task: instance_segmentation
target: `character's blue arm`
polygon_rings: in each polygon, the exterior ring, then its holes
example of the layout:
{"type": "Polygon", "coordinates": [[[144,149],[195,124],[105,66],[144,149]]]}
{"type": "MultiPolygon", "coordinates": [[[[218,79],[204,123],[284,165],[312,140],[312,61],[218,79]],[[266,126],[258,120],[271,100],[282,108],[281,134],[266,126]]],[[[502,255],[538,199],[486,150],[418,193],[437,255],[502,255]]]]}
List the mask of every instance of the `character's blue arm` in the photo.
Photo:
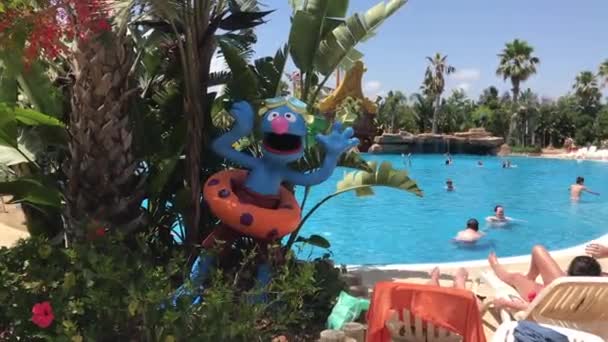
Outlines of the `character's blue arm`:
{"type": "Polygon", "coordinates": [[[337,165],[339,155],[326,153],[324,160],[321,167],[317,170],[310,173],[304,173],[292,170],[286,170],[284,176],[284,180],[292,184],[304,186],[310,186],[322,183],[329,178],[332,174],[337,165]]]}
{"type": "Polygon", "coordinates": [[[324,147],[325,151],[325,157],[320,169],[310,173],[302,173],[287,169],[284,173],[284,178],[287,182],[298,185],[307,186],[319,184],[325,181],[330,177],[337,165],[338,160],[341,154],[348,149],[357,146],[360,141],[356,138],[352,138],[354,133],[352,128],[347,128],[342,132],[340,123],[335,123],[331,133],[327,135],[317,135],[316,141],[324,147]]]}
{"type": "Polygon", "coordinates": [[[253,129],[254,113],[250,104],[245,101],[241,101],[234,104],[231,109],[231,115],[234,117],[235,121],[233,128],[228,132],[219,137],[213,141],[211,147],[214,152],[221,156],[246,168],[253,169],[257,167],[260,162],[257,158],[235,150],[232,145],[241,138],[250,134],[253,129]]]}

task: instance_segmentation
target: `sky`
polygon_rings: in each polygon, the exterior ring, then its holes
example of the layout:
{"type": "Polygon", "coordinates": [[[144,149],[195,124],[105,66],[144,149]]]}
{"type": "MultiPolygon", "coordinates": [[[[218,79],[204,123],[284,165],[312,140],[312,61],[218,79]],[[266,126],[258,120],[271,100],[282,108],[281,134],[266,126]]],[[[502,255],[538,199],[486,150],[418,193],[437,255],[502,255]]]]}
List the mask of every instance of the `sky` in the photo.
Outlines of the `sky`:
{"type": "MultiPolygon", "coordinates": [[[[458,70],[447,80],[446,93],[458,88],[465,90],[470,97],[476,99],[484,88],[494,84],[501,92],[510,90],[510,84],[495,75],[498,62],[497,55],[507,42],[516,38],[528,41],[541,61],[537,74],[524,83],[523,88],[528,87],[543,97],[556,98],[570,91],[577,73],[584,70],[597,71],[600,62],[608,58],[608,0],[412,0],[382,24],[375,37],[356,47],[364,54],[363,61],[368,69],[363,78],[365,94],[373,98],[390,90],[400,90],[408,94],[418,91],[427,65],[425,57],[439,52],[448,56],[448,62],[458,70]]],[[[287,0],[262,0],[267,9],[276,9],[268,18],[269,22],[257,28],[258,41],[255,47],[257,57],[272,56],[288,39],[290,25],[289,18],[291,11],[287,0]]],[[[380,0],[351,0],[349,13],[362,12],[376,4],[380,0]]],[[[286,71],[295,71],[291,63],[286,71]]]]}

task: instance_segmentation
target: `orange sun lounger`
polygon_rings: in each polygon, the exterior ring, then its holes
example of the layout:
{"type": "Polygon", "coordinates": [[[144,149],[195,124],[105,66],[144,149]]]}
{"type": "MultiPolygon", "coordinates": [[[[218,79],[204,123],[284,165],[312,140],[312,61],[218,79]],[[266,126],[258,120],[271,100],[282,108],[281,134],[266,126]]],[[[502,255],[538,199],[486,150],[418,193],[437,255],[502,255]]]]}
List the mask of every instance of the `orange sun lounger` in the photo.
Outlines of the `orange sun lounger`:
{"type": "Polygon", "coordinates": [[[423,285],[394,282],[380,282],[375,285],[372,298],[367,316],[368,323],[367,342],[391,342],[390,331],[385,326],[386,322],[390,317],[391,313],[407,310],[415,317],[463,337],[464,342],[486,342],[480,314],[474,294],[470,291],[452,288],[447,288],[430,285],[423,285]]]}

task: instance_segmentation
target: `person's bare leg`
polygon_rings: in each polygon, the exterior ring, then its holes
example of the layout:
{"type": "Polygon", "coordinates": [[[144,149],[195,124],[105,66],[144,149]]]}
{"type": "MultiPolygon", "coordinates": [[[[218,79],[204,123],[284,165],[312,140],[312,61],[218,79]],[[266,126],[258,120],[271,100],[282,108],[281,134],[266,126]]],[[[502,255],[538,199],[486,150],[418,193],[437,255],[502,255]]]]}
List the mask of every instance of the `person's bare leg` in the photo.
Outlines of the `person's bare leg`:
{"type": "Polygon", "coordinates": [[[454,276],[454,280],[453,287],[456,288],[462,289],[466,289],[466,284],[468,277],[468,271],[464,268],[460,267],[456,272],[454,276]]]}
{"type": "Polygon", "coordinates": [[[540,274],[544,284],[547,285],[557,278],[561,277],[565,275],[563,271],[552,257],[545,247],[537,245],[532,248],[530,268],[526,277],[534,282],[540,274]]]}
{"type": "Polygon", "coordinates": [[[511,273],[505,270],[502,265],[500,265],[494,252],[491,252],[488,258],[489,263],[497,277],[504,282],[516,289],[522,298],[526,299],[530,293],[540,291],[542,286],[529,279],[525,276],[521,274],[517,273],[511,273]]]}
{"type": "Polygon", "coordinates": [[[431,279],[426,283],[429,285],[440,286],[439,282],[440,272],[439,268],[437,267],[435,267],[429,274],[429,275],[431,279]]]}

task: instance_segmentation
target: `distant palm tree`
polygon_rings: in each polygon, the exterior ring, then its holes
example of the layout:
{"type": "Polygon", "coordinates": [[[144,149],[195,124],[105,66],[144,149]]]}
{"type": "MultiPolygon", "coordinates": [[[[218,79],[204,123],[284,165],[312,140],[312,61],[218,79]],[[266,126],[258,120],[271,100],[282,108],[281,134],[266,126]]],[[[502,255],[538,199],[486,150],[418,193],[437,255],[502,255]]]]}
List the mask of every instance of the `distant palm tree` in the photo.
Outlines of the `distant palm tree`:
{"type": "Polygon", "coordinates": [[[424,83],[422,87],[424,94],[433,98],[434,104],[434,108],[432,124],[432,133],[437,133],[437,125],[441,101],[441,96],[445,87],[445,75],[455,72],[455,68],[447,64],[447,55],[443,57],[440,53],[436,53],[434,57],[426,57],[429,63],[426,70],[425,75],[424,83]]]}
{"type": "Polygon", "coordinates": [[[576,76],[575,83],[573,86],[576,96],[580,99],[581,105],[585,108],[589,108],[597,101],[601,98],[601,92],[600,94],[597,78],[593,72],[589,71],[582,71],[576,76]]]}
{"type": "Polygon", "coordinates": [[[417,123],[418,129],[420,133],[424,133],[429,123],[432,119],[434,112],[433,100],[426,96],[418,93],[413,93],[410,99],[412,102],[412,108],[414,112],[417,123]]]}
{"type": "MultiPolygon", "coordinates": [[[[531,76],[537,72],[536,67],[540,62],[539,58],[532,55],[534,51],[533,47],[529,45],[526,41],[516,39],[511,42],[506,43],[505,47],[502,52],[498,55],[500,59],[499,65],[496,71],[497,76],[502,76],[504,80],[510,79],[512,85],[513,99],[513,104],[517,109],[521,83],[525,81],[531,76]]],[[[511,117],[509,131],[507,138],[508,143],[510,141],[513,129],[513,122],[517,115],[516,111],[511,117]]]]}
{"type": "Polygon", "coordinates": [[[600,65],[598,75],[601,79],[602,84],[604,87],[608,87],[608,59],[605,59],[600,65]]]}

